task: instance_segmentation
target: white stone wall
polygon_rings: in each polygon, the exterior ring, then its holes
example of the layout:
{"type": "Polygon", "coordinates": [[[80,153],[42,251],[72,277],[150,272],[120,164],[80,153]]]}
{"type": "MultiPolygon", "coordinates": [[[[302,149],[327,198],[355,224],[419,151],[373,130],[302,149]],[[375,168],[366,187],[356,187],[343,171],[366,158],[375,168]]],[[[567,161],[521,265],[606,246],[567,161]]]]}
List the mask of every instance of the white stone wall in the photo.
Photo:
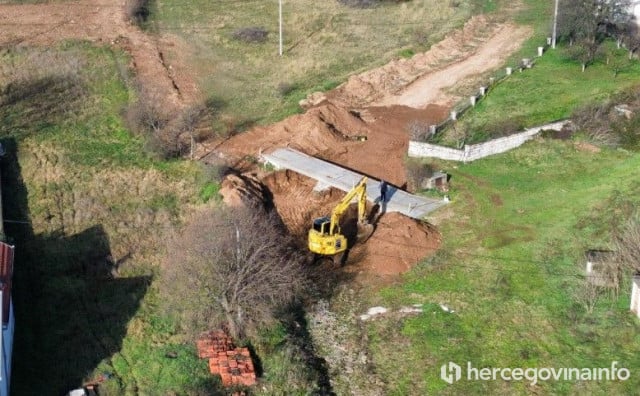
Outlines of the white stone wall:
{"type": "Polygon", "coordinates": [[[474,145],[465,145],[463,150],[459,150],[427,143],[409,141],[408,157],[421,158],[431,157],[441,159],[466,162],[505,152],[520,146],[537,135],[543,130],[561,130],[569,121],[565,120],[528,129],[522,132],[509,136],[474,145]]]}

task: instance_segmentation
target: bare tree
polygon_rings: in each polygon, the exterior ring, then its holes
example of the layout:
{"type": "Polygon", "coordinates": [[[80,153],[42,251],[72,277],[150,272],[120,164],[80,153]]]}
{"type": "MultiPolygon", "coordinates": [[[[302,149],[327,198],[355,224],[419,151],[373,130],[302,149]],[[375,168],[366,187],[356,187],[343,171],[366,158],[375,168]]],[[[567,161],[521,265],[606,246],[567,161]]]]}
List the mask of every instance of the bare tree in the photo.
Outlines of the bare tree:
{"type": "Polygon", "coordinates": [[[185,109],[179,119],[177,128],[184,133],[188,134],[189,138],[189,154],[191,160],[193,158],[196,140],[196,131],[199,125],[207,114],[206,106],[198,104],[185,109]]]}
{"type": "Polygon", "coordinates": [[[594,62],[600,53],[600,43],[596,41],[592,41],[591,39],[587,39],[581,38],[571,47],[569,49],[568,53],[571,58],[581,63],[582,72],[585,71],[587,66],[594,62]]]}
{"type": "Polygon", "coordinates": [[[620,233],[615,239],[615,247],[618,257],[618,261],[621,265],[624,271],[628,271],[634,273],[640,273],[640,212],[636,211],[636,213],[627,220],[620,233]]]}
{"type": "Polygon", "coordinates": [[[592,313],[597,303],[601,296],[602,292],[601,288],[594,283],[589,281],[588,279],[585,279],[577,288],[574,294],[574,298],[582,305],[587,313],[590,314],[592,313]]]}
{"type": "Polygon", "coordinates": [[[606,0],[566,0],[561,3],[558,18],[558,25],[559,37],[567,41],[572,49],[568,54],[573,58],[580,61],[583,71],[595,58],[598,53],[601,44],[606,37],[614,37],[620,44],[631,20],[629,0],[610,1],[606,0]]]}
{"type": "Polygon", "coordinates": [[[183,329],[192,335],[208,329],[225,326],[233,337],[241,338],[263,325],[271,323],[275,318],[276,310],[295,300],[307,286],[302,256],[283,232],[277,216],[253,209],[239,208],[235,209],[207,209],[200,213],[185,227],[184,231],[170,242],[166,265],[162,272],[162,289],[168,309],[180,319],[183,329]]]}

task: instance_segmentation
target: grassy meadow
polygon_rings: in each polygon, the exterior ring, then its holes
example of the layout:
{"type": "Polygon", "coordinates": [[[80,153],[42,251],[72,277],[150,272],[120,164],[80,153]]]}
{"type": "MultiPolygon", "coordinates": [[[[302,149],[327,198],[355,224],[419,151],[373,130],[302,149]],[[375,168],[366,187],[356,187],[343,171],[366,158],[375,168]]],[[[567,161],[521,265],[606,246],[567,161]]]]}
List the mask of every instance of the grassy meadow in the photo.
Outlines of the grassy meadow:
{"type": "MultiPolygon", "coordinates": [[[[389,373],[386,394],[633,394],[639,387],[640,322],[629,312],[630,274],[626,274],[618,294],[603,290],[591,312],[587,309],[584,290],[585,250],[611,248],[612,235],[640,204],[639,153],[604,148],[597,152],[580,149],[580,133],[571,140],[536,139],[515,150],[468,164],[429,160],[430,164],[451,174],[452,204],[432,217],[440,227],[445,245],[436,256],[426,259],[403,277],[402,281],[381,291],[367,303],[394,308],[422,303],[425,311],[420,315],[371,321],[365,328],[376,372],[389,373]],[[440,366],[452,361],[464,367],[469,360],[475,368],[518,367],[610,367],[613,360],[632,372],[628,381],[539,381],[534,386],[528,381],[467,381],[463,379],[450,386],[440,378],[440,366]],[[446,313],[439,304],[447,305],[455,313],[446,313]]],[[[507,118],[531,126],[570,116],[577,107],[611,99],[615,94],[636,85],[640,71],[637,60],[624,65],[617,77],[604,56],[584,71],[559,48],[536,60],[534,68],[514,75],[496,87],[462,119],[476,140],[487,139],[487,126],[497,125],[507,118]]],[[[541,29],[514,60],[534,52],[547,28],[530,14],[519,17],[541,29]]],[[[626,58],[626,51],[612,51],[611,56],[626,58]]],[[[540,7],[541,2],[528,1],[529,6],[540,7]]]]}
{"type": "Polygon", "coordinates": [[[444,37],[447,32],[462,25],[472,14],[482,10],[486,1],[466,0],[452,2],[432,0],[416,0],[408,2],[382,2],[376,7],[363,9],[345,6],[336,1],[319,1],[305,0],[283,1],[283,57],[279,55],[278,1],[216,1],[196,0],[189,2],[173,0],[158,0],[152,17],[154,30],[180,36],[189,42],[195,49],[186,61],[197,76],[210,104],[218,111],[218,123],[243,128],[255,123],[269,123],[299,111],[298,101],[311,92],[328,90],[343,82],[351,74],[385,64],[392,58],[424,50],[444,37]],[[234,38],[234,32],[249,27],[263,28],[269,33],[264,42],[248,43],[234,38]]]}
{"type": "Polygon", "coordinates": [[[626,49],[615,50],[615,44],[607,42],[603,47],[603,54],[583,72],[579,63],[568,56],[566,47],[560,45],[555,49],[547,49],[543,57],[537,58],[534,67],[523,72],[516,72],[489,90],[488,95],[461,117],[462,125],[469,130],[468,143],[479,142],[500,134],[507,124],[516,131],[553,121],[570,117],[574,110],[591,103],[598,103],[612,99],[616,94],[638,85],[640,77],[640,63],[637,59],[629,60],[626,49]]]}
{"type": "Polygon", "coordinates": [[[619,299],[605,291],[592,314],[587,312],[579,295],[584,283],[584,252],[588,249],[610,247],[611,228],[630,215],[623,208],[638,205],[640,188],[637,178],[640,154],[606,149],[598,153],[579,151],[571,141],[540,140],[508,153],[467,164],[437,163],[453,176],[452,204],[439,217],[444,243],[441,253],[424,261],[403,278],[401,285],[383,290],[377,302],[387,306],[404,306],[419,303],[425,307],[425,313],[396,322],[381,320],[368,326],[376,369],[389,374],[389,394],[474,394],[478,393],[501,394],[631,394],[639,385],[640,322],[629,312],[629,273],[622,285],[619,299]],[[631,379],[625,382],[580,382],[546,381],[530,387],[527,381],[461,381],[450,386],[440,379],[440,366],[451,360],[464,366],[469,360],[476,367],[608,367],[615,360],[632,371],[631,379]],[[456,312],[446,314],[438,304],[445,304],[456,312]]]}
{"type": "Polygon", "coordinates": [[[154,394],[185,390],[201,382],[210,381],[205,362],[196,359],[193,347],[176,338],[157,308],[158,300],[153,282],[161,256],[164,232],[178,224],[192,206],[202,203],[199,189],[206,185],[206,170],[193,163],[157,161],[146,149],[143,140],[131,134],[123,124],[121,114],[131,97],[122,65],[128,62],[124,54],[79,43],[72,43],[50,49],[4,49],[0,54],[1,85],[4,89],[0,109],[0,137],[8,153],[2,160],[4,217],[11,221],[4,227],[9,240],[17,246],[14,286],[16,327],[11,384],[13,395],[63,394],[82,384],[104,376],[109,378],[103,385],[101,394],[154,394]],[[117,276],[112,278],[113,267],[117,267],[117,276]],[[177,357],[167,358],[169,351],[177,357]]]}

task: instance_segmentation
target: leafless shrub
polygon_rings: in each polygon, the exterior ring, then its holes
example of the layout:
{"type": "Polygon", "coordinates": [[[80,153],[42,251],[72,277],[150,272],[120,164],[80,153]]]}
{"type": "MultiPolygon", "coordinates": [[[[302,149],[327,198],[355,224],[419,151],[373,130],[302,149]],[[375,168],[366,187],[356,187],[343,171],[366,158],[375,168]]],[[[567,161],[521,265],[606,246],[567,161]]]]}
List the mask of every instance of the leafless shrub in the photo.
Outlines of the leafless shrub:
{"type": "Polygon", "coordinates": [[[337,1],[343,5],[355,8],[370,8],[375,6],[380,2],[377,0],[339,0],[337,1]]]}
{"type": "Polygon", "coordinates": [[[413,33],[413,39],[416,44],[423,46],[425,46],[429,44],[431,37],[430,31],[431,32],[432,30],[432,26],[426,27],[418,26],[413,33]]]}
{"type": "Polygon", "coordinates": [[[407,129],[409,133],[410,139],[414,141],[427,141],[431,136],[430,125],[422,121],[414,120],[407,125],[407,129]]]}
{"type": "Polygon", "coordinates": [[[165,108],[165,103],[159,95],[138,85],[138,98],[126,111],[125,118],[130,129],[142,136],[146,143],[147,147],[151,152],[159,155],[163,158],[171,158],[188,153],[193,154],[195,143],[209,137],[213,129],[205,123],[210,120],[211,110],[204,106],[198,104],[187,108],[176,114],[169,113],[165,108]]]}
{"type": "Polygon", "coordinates": [[[408,188],[413,191],[418,191],[423,189],[428,179],[434,174],[434,170],[432,165],[424,163],[418,160],[408,159],[406,165],[406,169],[408,184],[408,188]]]}
{"type": "Polygon", "coordinates": [[[136,24],[140,26],[145,24],[148,20],[151,13],[151,2],[154,0],[126,0],[125,5],[126,14],[129,20],[136,24]]]}
{"type": "Polygon", "coordinates": [[[446,132],[444,138],[445,141],[453,143],[457,148],[462,148],[465,144],[470,135],[470,127],[467,123],[463,122],[452,122],[446,132]]]}
{"type": "Polygon", "coordinates": [[[196,142],[203,140],[212,135],[213,129],[205,124],[210,115],[210,110],[204,105],[197,104],[183,110],[178,119],[174,127],[178,132],[175,138],[177,146],[181,148],[188,148],[189,152],[189,157],[193,159],[196,142]]]}
{"type": "Polygon", "coordinates": [[[280,82],[277,87],[277,90],[280,97],[285,97],[292,92],[297,88],[296,84],[294,84],[286,82],[280,82]]]}
{"type": "Polygon", "coordinates": [[[596,305],[602,294],[601,288],[587,279],[586,279],[578,285],[574,293],[574,297],[583,307],[588,314],[592,313],[596,305]]]}
{"type": "Polygon", "coordinates": [[[168,128],[170,117],[162,106],[163,101],[157,94],[138,85],[138,99],[126,109],[125,119],[130,129],[142,137],[146,144],[147,149],[152,153],[160,155],[163,158],[170,158],[179,155],[181,149],[176,140],[179,134],[178,130],[168,128]]]}
{"type": "Polygon", "coordinates": [[[589,140],[595,144],[614,147],[619,146],[620,138],[615,132],[612,127],[613,122],[615,122],[615,116],[612,111],[613,107],[612,103],[606,103],[602,104],[595,104],[584,106],[573,113],[572,120],[578,129],[584,131],[589,140]]]}
{"type": "Polygon", "coordinates": [[[640,273],[640,213],[636,211],[636,212],[632,217],[627,220],[620,233],[614,240],[615,248],[617,255],[617,260],[621,265],[624,271],[628,271],[634,273],[640,273]]]}
{"type": "Polygon", "coordinates": [[[232,35],[234,39],[245,42],[250,43],[262,43],[266,41],[268,36],[268,32],[265,28],[261,27],[246,27],[235,30],[232,35]]]}
{"type": "Polygon", "coordinates": [[[194,335],[204,330],[225,326],[235,338],[243,337],[264,325],[273,324],[276,310],[297,298],[307,285],[302,258],[298,250],[293,248],[292,242],[283,232],[277,216],[261,211],[243,208],[239,209],[207,209],[197,215],[185,228],[183,232],[170,240],[166,265],[161,273],[164,297],[170,312],[177,316],[187,334],[194,335]]]}

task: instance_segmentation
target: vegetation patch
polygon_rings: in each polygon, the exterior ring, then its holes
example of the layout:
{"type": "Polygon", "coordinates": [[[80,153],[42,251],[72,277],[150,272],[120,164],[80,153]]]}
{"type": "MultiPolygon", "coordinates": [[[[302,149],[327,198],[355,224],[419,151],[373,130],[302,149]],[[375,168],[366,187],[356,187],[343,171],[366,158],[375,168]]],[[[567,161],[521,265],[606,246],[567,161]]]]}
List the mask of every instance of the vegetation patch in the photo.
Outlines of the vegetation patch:
{"type": "MultiPolygon", "coordinates": [[[[160,13],[152,13],[152,19],[161,33],[178,34],[198,49],[188,58],[179,61],[191,65],[190,69],[201,83],[203,93],[223,105],[214,114],[216,129],[224,130],[228,121],[238,125],[270,123],[301,111],[298,102],[311,92],[330,89],[345,81],[351,74],[382,65],[398,56],[398,48],[410,47],[416,52],[424,51],[448,32],[463,25],[474,12],[482,11],[474,7],[479,1],[462,1],[455,7],[437,0],[397,2],[382,1],[372,8],[348,7],[337,1],[311,1],[283,2],[283,56],[279,56],[278,13],[277,2],[227,2],[162,0],[160,13]],[[249,45],[244,41],[235,39],[233,33],[248,27],[260,27],[269,32],[260,45],[249,45]],[[283,81],[296,88],[283,95],[279,85],[283,81]],[[421,43],[416,43],[414,34],[420,30],[421,43]]],[[[165,54],[168,63],[174,55],[168,49],[165,54]]]]}
{"type": "Polygon", "coordinates": [[[265,28],[261,27],[245,27],[237,30],[233,32],[233,38],[237,40],[242,41],[249,43],[262,43],[266,42],[268,36],[268,32],[265,28]]]}

